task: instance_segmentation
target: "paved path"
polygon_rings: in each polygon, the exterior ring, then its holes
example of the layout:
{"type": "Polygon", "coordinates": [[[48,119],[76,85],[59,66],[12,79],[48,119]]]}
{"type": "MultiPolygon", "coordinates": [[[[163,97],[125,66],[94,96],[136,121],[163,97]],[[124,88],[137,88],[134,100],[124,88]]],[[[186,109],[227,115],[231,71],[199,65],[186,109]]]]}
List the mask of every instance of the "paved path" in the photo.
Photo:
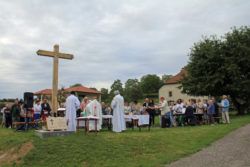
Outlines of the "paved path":
{"type": "Polygon", "coordinates": [[[165,166],[168,167],[250,167],[250,124],[247,125],[230,133],[230,134],[215,142],[210,146],[188,157],[180,159],[168,165],[165,166]]]}

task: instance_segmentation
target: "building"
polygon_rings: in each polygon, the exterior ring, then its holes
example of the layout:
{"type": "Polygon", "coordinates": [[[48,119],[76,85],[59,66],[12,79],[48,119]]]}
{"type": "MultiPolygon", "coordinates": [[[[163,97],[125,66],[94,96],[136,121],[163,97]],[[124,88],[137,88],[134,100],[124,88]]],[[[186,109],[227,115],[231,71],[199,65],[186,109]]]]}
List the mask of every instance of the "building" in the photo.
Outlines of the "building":
{"type": "MultiPolygon", "coordinates": [[[[92,99],[95,97],[101,102],[101,96],[102,92],[92,89],[82,86],[78,86],[74,87],[65,89],[58,90],[58,99],[61,104],[60,99],[65,99],[61,101],[63,101],[69,96],[71,91],[73,91],[75,92],[77,97],[81,100],[86,96],[91,100],[92,99]]],[[[34,95],[38,97],[41,101],[45,98],[48,99],[49,104],[51,104],[52,89],[45,89],[34,93],[34,95]]]]}
{"type": "Polygon", "coordinates": [[[78,86],[74,87],[65,89],[63,90],[68,93],[68,96],[72,90],[73,91],[77,94],[76,95],[79,99],[83,99],[86,95],[90,100],[93,99],[95,96],[99,101],[100,103],[101,101],[101,96],[102,92],[92,89],[82,86],[78,86]]]}
{"type": "Polygon", "coordinates": [[[169,101],[173,101],[175,102],[179,99],[181,99],[185,102],[187,102],[191,99],[199,99],[203,100],[204,99],[208,99],[208,97],[206,96],[191,96],[183,93],[182,94],[181,89],[177,88],[181,86],[182,85],[178,82],[182,79],[183,76],[187,76],[188,74],[188,72],[184,69],[182,69],[178,74],[174,76],[164,83],[164,84],[159,90],[159,98],[162,97],[166,98],[168,102],[169,101]]]}

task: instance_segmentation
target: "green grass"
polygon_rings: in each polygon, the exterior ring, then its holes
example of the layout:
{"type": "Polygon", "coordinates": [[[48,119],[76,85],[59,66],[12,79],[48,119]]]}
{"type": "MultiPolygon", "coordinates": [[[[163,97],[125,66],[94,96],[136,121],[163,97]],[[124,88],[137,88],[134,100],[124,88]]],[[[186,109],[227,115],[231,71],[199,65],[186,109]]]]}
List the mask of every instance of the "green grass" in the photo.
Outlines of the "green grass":
{"type": "Polygon", "coordinates": [[[88,136],[84,135],[83,130],[79,136],[75,135],[74,136],[40,139],[34,135],[34,131],[30,131],[26,133],[20,133],[14,132],[10,129],[0,129],[0,150],[4,150],[16,145],[21,146],[22,143],[32,140],[35,147],[24,158],[24,162],[18,165],[14,163],[6,165],[4,166],[58,166],[101,166],[106,167],[117,166],[121,167],[123,166],[140,167],[161,166],[198,151],[205,147],[210,145],[214,141],[224,136],[230,132],[249,123],[250,123],[250,116],[233,116],[231,120],[232,124],[226,125],[207,126],[207,125],[192,127],[181,127],[162,129],[157,127],[148,132],[146,128],[139,132],[137,128],[133,131],[130,129],[123,133],[115,133],[105,130],[96,136],[92,133],[88,136]]]}

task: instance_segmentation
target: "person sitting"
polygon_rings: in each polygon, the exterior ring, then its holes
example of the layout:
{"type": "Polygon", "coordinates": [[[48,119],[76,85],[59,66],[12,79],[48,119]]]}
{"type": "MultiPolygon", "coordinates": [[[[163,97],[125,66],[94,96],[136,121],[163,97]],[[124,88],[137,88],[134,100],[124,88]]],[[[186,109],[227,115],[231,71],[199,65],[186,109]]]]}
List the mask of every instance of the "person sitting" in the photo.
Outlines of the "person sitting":
{"type": "Polygon", "coordinates": [[[124,113],[125,115],[129,115],[130,111],[131,113],[131,108],[128,103],[129,102],[125,102],[124,107],[124,113]]]}
{"type": "Polygon", "coordinates": [[[184,104],[183,104],[181,99],[178,99],[175,106],[176,114],[176,121],[178,125],[178,126],[182,126],[183,124],[183,111],[185,114],[185,108],[184,104]]]}
{"type": "Polygon", "coordinates": [[[106,111],[107,115],[112,115],[111,110],[112,110],[109,104],[106,104],[106,111]]]}
{"type": "Polygon", "coordinates": [[[194,100],[191,100],[190,103],[191,104],[186,107],[185,116],[185,123],[189,125],[196,125],[196,118],[194,114],[195,110],[193,106],[194,106],[193,103],[194,105],[194,100]],[[191,123],[192,122],[194,123],[191,123]]]}

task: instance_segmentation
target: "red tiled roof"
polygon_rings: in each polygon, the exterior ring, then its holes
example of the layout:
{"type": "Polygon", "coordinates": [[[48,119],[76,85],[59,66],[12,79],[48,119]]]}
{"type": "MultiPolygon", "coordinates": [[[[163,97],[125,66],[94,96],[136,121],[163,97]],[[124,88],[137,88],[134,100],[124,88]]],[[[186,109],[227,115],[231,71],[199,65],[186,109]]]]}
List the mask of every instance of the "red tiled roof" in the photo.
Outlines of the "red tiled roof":
{"type": "Polygon", "coordinates": [[[102,94],[102,92],[95,90],[82,86],[75,86],[77,87],[68,88],[63,91],[65,91],[69,92],[73,91],[78,92],[84,92],[89,93],[102,94]]]}
{"type": "Polygon", "coordinates": [[[188,72],[184,69],[182,69],[178,74],[171,78],[167,81],[166,80],[165,84],[173,84],[177,83],[182,79],[183,75],[187,76],[188,72]]]}
{"type": "Polygon", "coordinates": [[[52,94],[52,89],[45,89],[34,93],[34,95],[45,94],[43,95],[48,95],[52,94]]]}

